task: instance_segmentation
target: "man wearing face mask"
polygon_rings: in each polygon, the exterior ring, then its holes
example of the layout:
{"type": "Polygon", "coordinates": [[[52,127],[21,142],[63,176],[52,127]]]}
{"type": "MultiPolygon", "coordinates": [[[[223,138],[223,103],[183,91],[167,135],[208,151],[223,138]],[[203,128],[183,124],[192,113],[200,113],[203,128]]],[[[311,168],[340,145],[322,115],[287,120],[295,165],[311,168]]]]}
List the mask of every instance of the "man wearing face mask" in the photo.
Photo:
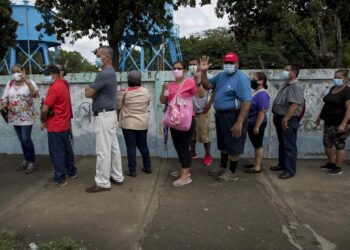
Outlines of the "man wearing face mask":
{"type": "Polygon", "coordinates": [[[229,52],[224,55],[223,61],[224,65],[223,67],[224,71],[219,73],[212,78],[208,80],[207,75],[207,71],[211,65],[208,57],[204,56],[201,58],[200,67],[203,87],[206,89],[214,89],[215,93],[214,105],[215,113],[218,148],[221,152],[221,165],[213,168],[208,173],[213,176],[218,176],[218,181],[231,181],[238,180],[237,173],[237,167],[240,155],[243,153],[247,132],[247,118],[252,97],[250,79],[239,68],[239,62],[237,54],[229,52]],[[230,159],[229,170],[227,170],[228,159],[230,159]]]}
{"type": "Polygon", "coordinates": [[[71,120],[73,116],[71,106],[71,102],[69,89],[65,81],[60,78],[60,69],[55,65],[52,64],[44,69],[42,80],[45,84],[51,84],[48,91],[41,110],[41,127],[42,131],[46,126],[48,133],[48,142],[50,158],[54,168],[54,178],[46,186],[47,188],[56,186],[57,187],[61,187],[67,185],[66,175],[72,179],[77,179],[77,170],[74,163],[74,155],[72,146],[70,141],[69,132],[71,128],[71,120]],[[52,114],[48,115],[51,108],[52,114]]]}
{"type": "Polygon", "coordinates": [[[300,119],[299,117],[302,112],[304,103],[304,91],[297,79],[299,72],[299,66],[291,64],[286,66],[281,75],[285,82],[279,90],[276,97],[273,102],[272,110],[273,116],[273,121],[276,128],[276,131],[279,143],[279,150],[278,165],[269,167],[271,171],[283,171],[279,176],[280,179],[287,179],[291,178],[296,174],[297,154],[297,133],[299,126],[300,119]]]}
{"type": "MultiPolygon", "coordinates": [[[[191,158],[193,159],[197,158],[196,147],[196,142],[198,141],[204,145],[205,153],[202,163],[205,166],[210,166],[213,160],[213,159],[210,153],[211,143],[210,120],[210,115],[209,111],[211,108],[213,101],[213,97],[211,96],[209,101],[210,92],[205,90],[204,97],[201,91],[197,91],[197,94],[193,98],[193,104],[195,116],[196,124],[194,132],[192,138],[190,147],[191,151],[191,158]]],[[[201,80],[201,72],[197,70],[198,68],[198,59],[191,59],[188,63],[189,77],[194,78],[196,84],[200,84],[201,80]]],[[[207,76],[210,78],[210,75],[207,76]]]]}
{"type": "Polygon", "coordinates": [[[123,184],[124,177],[123,176],[120,150],[117,135],[117,115],[116,111],[117,91],[117,80],[116,73],[112,65],[113,48],[102,46],[97,50],[96,55],[97,57],[95,63],[101,70],[97,75],[95,81],[85,88],[85,97],[93,99],[92,105],[92,109],[94,117],[96,138],[96,151],[97,159],[96,166],[95,185],[92,186],[86,189],[86,192],[93,193],[103,191],[107,191],[111,189],[111,181],[118,185],[123,184]]]}

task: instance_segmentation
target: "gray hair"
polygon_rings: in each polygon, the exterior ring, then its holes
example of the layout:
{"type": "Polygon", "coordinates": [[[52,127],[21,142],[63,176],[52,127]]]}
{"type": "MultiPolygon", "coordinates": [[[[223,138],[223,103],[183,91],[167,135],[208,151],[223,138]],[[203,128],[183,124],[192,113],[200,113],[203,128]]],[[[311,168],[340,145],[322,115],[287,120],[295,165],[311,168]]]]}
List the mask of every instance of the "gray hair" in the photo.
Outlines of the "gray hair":
{"type": "Polygon", "coordinates": [[[100,46],[98,50],[102,49],[108,57],[112,59],[113,55],[113,49],[111,47],[107,46],[100,46]]]}

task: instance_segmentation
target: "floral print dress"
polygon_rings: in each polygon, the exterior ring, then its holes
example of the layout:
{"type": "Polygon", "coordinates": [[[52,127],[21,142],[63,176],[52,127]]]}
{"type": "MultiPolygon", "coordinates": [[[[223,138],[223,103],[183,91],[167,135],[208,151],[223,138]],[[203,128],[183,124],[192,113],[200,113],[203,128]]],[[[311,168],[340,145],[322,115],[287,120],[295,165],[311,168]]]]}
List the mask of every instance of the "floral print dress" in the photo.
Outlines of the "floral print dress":
{"type": "Polygon", "coordinates": [[[35,92],[32,94],[29,89],[29,88],[25,82],[21,85],[17,85],[15,81],[11,79],[7,84],[0,102],[8,106],[8,120],[9,124],[17,126],[32,125],[34,121],[34,105],[33,98],[39,98],[39,91],[37,86],[33,80],[29,80],[35,89],[35,92]]]}

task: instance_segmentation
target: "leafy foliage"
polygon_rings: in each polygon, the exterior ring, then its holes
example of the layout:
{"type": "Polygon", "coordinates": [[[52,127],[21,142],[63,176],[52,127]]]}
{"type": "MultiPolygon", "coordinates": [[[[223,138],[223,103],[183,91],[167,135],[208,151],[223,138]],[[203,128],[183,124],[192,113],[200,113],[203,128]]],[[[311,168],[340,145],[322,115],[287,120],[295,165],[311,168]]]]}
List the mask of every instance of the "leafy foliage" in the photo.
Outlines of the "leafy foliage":
{"type": "Polygon", "coordinates": [[[335,65],[338,67],[344,66],[344,57],[344,46],[350,39],[349,25],[350,19],[350,14],[348,10],[349,5],[348,0],[289,0],[285,1],[279,0],[275,1],[265,0],[218,0],[216,12],[218,16],[229,15],[231,27],[235,34],[238,41],[243,42],[255,41],[254,31],[261,30],[265,32],[265,36],[263,41],[269,43],[275,40],[274,36],[278,36],[283,32],[286,45],[282,43],[282,47],[286,47],[289,41],[299,46],[302,51],[307,54],[306,61],[312,61],[311,66],[324,67],[335,65]]]}
{"type": "Polygon", "coordinates": [[[284,67],[288,60],[284,56],[280,49],[272,45],[268,45],[260,40],[262,35],[257,39],[253,41],[245,43],[241,43],[236,40],[232,32],[225,28],[219,28],[204,31],[204,32],[192,35],[188,38],[181,38],[180,41],[181,47],[186,61],[193,59],[197,59],[202,55],[207,55],[210,57],[210,61],[212,65],[211,69],[222,69],[222,59],[224,54],[230,51],[235,52],[239,55],[241,68],[280,68],[284,67]]]}
{"type": "Polygon", "coordinates": [[[2,59],[5,55],[9,47],[10,47],[16,44],[16,31],[18,23],[11,18],[12,13],[11,2],[12,1],[6,0],[0,0],[0,35],[1,33],[0,42],[0,59],[2,59]]]}
{"type": "MultiPolygon", "coordinates": [[[[172,24],[172,13],[165,10],[164,6],[167,4],[176,8],[181,5],[186,5],[195,6],[196,0],[178,0],[174,3],[170,0],[126,0],[120,1],[82,0],[68,1],[46,0],[37,0],[35,6],[42,13],[44,22],[38,25],[37,28],[39,30],[44,28],[49,35],[56,33],[59,40],[63,41],[68,37],[73,38],[72,42],[87,35],[90,38],[98,37],[101,42],[108,41],[109,46],[114,48],[113,64],[116,69],[118,68],[118,52],[117,47],[122,38],[125,31],[131,31],[135,39],[143,38],[148,36],[150,30],[156,27],[163,31],[169,31],[172,24]]],[[[209,0],[202,0],[201,5],[210,2],[209,0]]]]}
{"type": "Polygon", "coordinates": [[[94,65],[93,65],[78,52],[77,51],[69,52],[71,51],[66,51],[61,49],[60,51],[60,55],[61,57],[57,62],[65,66],[66,69],[68,73],[90,72],[97,72],[98,68],[94,65]]]}

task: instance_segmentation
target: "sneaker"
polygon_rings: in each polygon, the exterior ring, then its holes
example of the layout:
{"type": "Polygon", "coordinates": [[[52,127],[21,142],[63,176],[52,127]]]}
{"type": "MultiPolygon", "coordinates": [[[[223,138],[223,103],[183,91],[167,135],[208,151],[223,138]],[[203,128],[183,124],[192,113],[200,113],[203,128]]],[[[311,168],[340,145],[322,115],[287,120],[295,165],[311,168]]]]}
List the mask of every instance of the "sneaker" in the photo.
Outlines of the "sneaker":
{"type": "Polygon", "coordinates": [[[327,169],[331,169],[335,167],[336,167],[335,163],[330,163],[328,162],[324,165],[320,166],[320,168],[327,169]]]}
{"type": "Polygon", "coordinates": [[[222,174],[226,171],[226,169],[220,166],[218,166],[211,168],[208,172],[208,174],[211,176],[218,176],[222,174]]]}
{"type": "Polygon", "coordinates": [[[223,182],[233,181],[237,181],[238,180],[238,176],[235,174],[231,172],[233,171],[228,170],[226,171],[222,174],[220,176],[219,175],[217,180],[223,182]]]}
{"type": "Polygon", "coordinates": [[[78,177],[78,175],[76,173],[75,175],[68,177],[71,179],[77,179],[78,177]]]}
{"type": "MultiPolygon", "coordinates": [[[[180,175],[179,171],[173,171],[169,174],[173,177],[178,178],[180,175]]],[[[189,178],[191,175],[191,173],[189,173],[188,176],[189,178]]]]}
{"type": "Polygon", "coordinates": [[[213,160],[212,156],[210,154],[206,154],[202,162],[204,166],[210,166],[213,160]]]}
{"type": "Polygon", "coordinates": [[[173,177],[178,178],[180,174],[179,173],[178,171],[173,171],[169,174],[173,177]]]}
{"type": "Polygon", "coordinates": [[[23,161],[22,162],[16,169],[16,171],[22,171],[26,170],[27,167],[29,163],[29,162],[25,160],[23,161]]]}
{"type": "Polygon", "coordinates": [[[175,187],[179,187],[184,186],[191,183],[192,181],[193,180],[189,177],[185,179],[183,179],[179,178],[179,179],[173,182],[172,185],[175,187]]]}
{"type": "Polygon", "coordinates": [[[197,153],[195,151],[191,151],[191,158],[193,159],[197,159],[198,157],[197,153]]]}
{"type": "Polygon", "coordinates": [[[342,171],[340,167],[334,167],[327,172],[329,175],[338,175],[342,174],[342,171]]]}
{"type": "Polygon", "coordinates": [[[49,188],[60,187],[66,186],[69,183],[65,180],[64,180],[60,182],[58,182],[54,181],[54,178],[50,178],[48,183],[44,186],[44,188],[49,189],[49,188]]]}
{"type": "Polygon", "coordinates": [[[30,174],[34,173],[37,169],[34,163],[29,162],[26,169],[25,170],[25,174],[30,174]]]}

